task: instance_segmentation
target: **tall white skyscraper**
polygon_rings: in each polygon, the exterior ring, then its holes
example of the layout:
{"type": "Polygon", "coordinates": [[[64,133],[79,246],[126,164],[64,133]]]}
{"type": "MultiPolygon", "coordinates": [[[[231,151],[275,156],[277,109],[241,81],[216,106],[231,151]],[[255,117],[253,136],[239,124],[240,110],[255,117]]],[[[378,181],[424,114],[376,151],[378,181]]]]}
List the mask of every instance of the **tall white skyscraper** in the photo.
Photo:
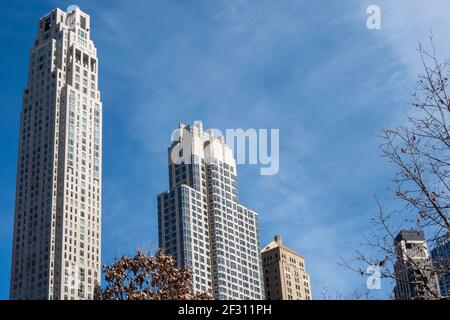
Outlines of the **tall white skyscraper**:
{"type": "Polygon", "coordinates": [[[28,81],[23,97],[19,142],[14,231],[10,295],[10,299],[92,299],[95,285],[101,281],[101,220],[102,106],[98,89],[98,62],[96,49],[90,38],[90,17],[74,5],[65,12],[57,8],[41,18],[38,23],[38,33],[30,55],[28,81]]]}
{"type": "Polygon", "coordinates": [[[162,193],[158,197],[159,246],[175,258],[179,268],[188,267],[193,273],[193,288],[195,293],[206,292],[216,299],[263,299],[262,267],[260,252],[258,214],[238,203],[236,175],[236,163],[231,150],[224,142],[223,138],[203,131],[201,122],[189,126],[181,125],[169,149],[169,191],[162,193]]]}

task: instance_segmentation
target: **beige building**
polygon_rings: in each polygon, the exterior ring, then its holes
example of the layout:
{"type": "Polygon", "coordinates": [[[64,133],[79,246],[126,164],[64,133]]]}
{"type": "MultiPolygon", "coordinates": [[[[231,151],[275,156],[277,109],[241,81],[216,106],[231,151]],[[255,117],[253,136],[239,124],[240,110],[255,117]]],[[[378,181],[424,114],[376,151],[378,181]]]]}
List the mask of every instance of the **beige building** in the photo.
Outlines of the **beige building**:
{"type": "Polygon", "coordinates": [[[66,11],[55,9],[38,20],[38,32],[30,54],[28,80],[23,96],[19,143],[13,246],[10,291],[10,299],[92,299],[95,285],[101,281],[101,194],[102,106],[98,89],[98,62],[96,49],[90,37],[90,17],[74,5],[66,11]]]}
{"type": "Polygon", "coordinates": [[[282,242],[281,236],[277,235],[272,242],[267,245],[262,251],[263,269],[265,288],[265,295],[267,300],[312,300],[310,280],[310,275],[306,270],[304,257],[284,245],[282,242]]]}

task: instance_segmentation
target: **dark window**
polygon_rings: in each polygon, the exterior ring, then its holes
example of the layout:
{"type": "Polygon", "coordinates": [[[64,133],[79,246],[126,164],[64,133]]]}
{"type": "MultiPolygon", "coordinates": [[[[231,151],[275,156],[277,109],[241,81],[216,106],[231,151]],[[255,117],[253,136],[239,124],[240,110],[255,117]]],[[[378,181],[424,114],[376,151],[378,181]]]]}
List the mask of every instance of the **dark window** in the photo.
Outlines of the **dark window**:
{"type": "Polygon", "coordinates": [[[45,20],[44,31],[48,31],[51,27],[51,22],[50,18],[46,18],[45,20]]]}

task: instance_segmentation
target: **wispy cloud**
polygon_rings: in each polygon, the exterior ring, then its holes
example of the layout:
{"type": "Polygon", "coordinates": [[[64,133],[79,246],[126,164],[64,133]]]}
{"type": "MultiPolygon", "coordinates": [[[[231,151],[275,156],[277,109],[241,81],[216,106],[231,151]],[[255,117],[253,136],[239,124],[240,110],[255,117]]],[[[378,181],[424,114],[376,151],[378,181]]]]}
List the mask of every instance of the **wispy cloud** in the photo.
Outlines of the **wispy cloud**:
{"type": "MultiPolygon", "coordinates": [[[[135,182],[139,174],[148,176],[144,198],[154,202],[151,196],[167,188],[165,155],[169,134],[179,121],[204,120],[206,127],[229,128],[281,128],[281,165],[279,175],[270,178],[257,176],[257,168],[239,167],[239,183],[242,202],[260,213],[263,242],[267,242],[276,232],[284,235],[287,243],[305,255],[311,270],[315,292],[325,282],[331,290],[349,291],[349,283],[359,286],[353,274],[346,273],[337,266],[337,253],[348,253],[350,243],[357,242],[372,209],[371,196],[386,181],[380,181],[385,169],[378,157],[374,136],[385,119],[385,112],[398,113],[391,106],[405,96],[395,92],[404,82],[396,60],[386,63],[386,45],[366,35],[360,14],[347,6],[334,4],[330,11],[317,15],[322,6],[303,3],[262,1],[256,5],[249,1],[228,1],[212,3],[199,3],[189,9],[182,2],[166,3],[156,1],[154,6],[143,5],[127,6],[117,4],[97,13],[101,25],[96,29],[98,47],[104,47],[103,67],[118,82],[104,81],[107,92],[114,88],[109,111],[114,117],[120,117],[120,132],[132,141],[133,148],[125,147],[135,154],[127,171],[135,182]],[[148,160],[148,166],[138,159],[137,154],[148,160]],[[333,11],[345,13],[338,16],[333,11]],[[113,46],[114,52],[106,50],[113,46]]],[[[130,245],[143,235],[156,239],[155,204],[140,202],[142,191],[134,195],[125,194],[123,210],[128,213],[115,221],[124,235],[135,228],[135,234],[126,237],[130,245]],[[147,221],[148,233],[137,225],[136,221],[147,221]],[[134,205],[135,201],[142,203],[141,207],[134,205]],[[132,214],[134,221],[127,222],[132,214]]],[[[115,222],[105,219],[105,228],[110,229],[115,222]]],[[[111,173],[111,179],[118,183],[121,176],[111,173]]],[[[107,208],[114,205],[116,197],[112,196],[107,208]]]]}
{"type": "Polygon", "coordinates": [[[412,77],[415,77],[420,71],[421,66],[418,59],[417,47],[419,42],[422,42],[425,46],[429,45],[428,39],[432,35],[435,39],[435,44],[438,46],[441,57],[446,58],[450,57],[450,45],[447,39],[448,30],[450,29],[450,21],[447,14],[449,6],[448,1],[442,0],[435,0],[431,2],[426,2],[418,0],[412,0],[405,3],[398,1],[379,0],[378,2],[382,11],[382,20],[384,32],[380,33],[380,39],[388,44],[389,47],[396,56],[410,71],[412,77]]]}
{"type": "MultiPolygon", "coordinates": [[[[273,235],[280,233],[287,244],[304,255],[311,273],[316,297],[324,284],[331,291],[348,292],[365,281],[337,266],[338,254],[351,255],[350,245],[358,244],[373,209],[372,194],[383,191],[393,169],[379,157],[376,135],[383,127],[395,124],[408,108],[409,93],[413,88],[418,67],[416,50],[418,40],[425,41],[432,29],[442,56],[450,56],[450,47],[444,38],[450,26],[446,14],[449,4],[445,1],[436,1],[431,4],[421,1],[377,1],[382,11],[382,30],[368,31],[365,24],[367,1],[326,2],[296,1],[162,1],[80,1],[78,5],[92,16],[92,36],[99,51],[100,83],[104,107],[104,154],[103,259],[106,263],[116,256],[140,246],[148,246],[157,242],[156,195],[168,187],[166,150],[171,132],[179,122],[203,121],[206,128],[280,128],[280,173],[275,176],[259,176],[259,168],[239,166],[239,192],[242,203],[259,212],[263,244],[270,241],[273,235]]],[[[14,9],[36,18],[56,5],[66,8],[71,2],[51,0],[27,7],[28,1],[19,3],[22,9],[14,9]]],[[[383,294],[390,292],[387,283],[383,294]]]]}

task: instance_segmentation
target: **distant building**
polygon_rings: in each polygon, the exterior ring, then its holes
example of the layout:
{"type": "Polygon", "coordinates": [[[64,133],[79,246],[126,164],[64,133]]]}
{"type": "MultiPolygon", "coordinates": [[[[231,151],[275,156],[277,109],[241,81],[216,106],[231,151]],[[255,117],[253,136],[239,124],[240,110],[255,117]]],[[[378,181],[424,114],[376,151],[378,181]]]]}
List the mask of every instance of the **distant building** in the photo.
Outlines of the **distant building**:
{"type": "Polygon", "coordinates": [[[304,257],[284,245],[282,242],[281,236],[277,235],[272,242],[267,245],[262,251],[263,269],[266,299],[269,300],[311,300],[312,298],[310,279],[310,275],[306,270],[304,257]]]}
{"type": "Polygon", "coordinates": [[[433,299],[439,296],[439,289],[437,283],[437,278],[435,274],[430,271],[431,265],[428,249],[423,230],[402,230],[396,237],[394,242],[397,258],[394,268],[396,280],[396,284],[394,290],[394,295],[396,300],[410,300],[433,299]]]}
{"type": "Polygon", "coordinates": [[[195,293],[207,292],[215,299],[224,300],[236,299],[241,300],[264,300],[262,279],[259,235],[259,219],[257,213],[241,205],[238,198],[236,162],[230,149],[225,143],[223,138],[204,131],[200,121],[188,126],[180,125],[177,135],[168,150],[169,178],[169,190],[158,195],[158,215],[159,245],[169,254],[175,257],[178,268],[188,267],[193,273],[193,289],[195,293]],[[173,158],[174,154],[184,157],[183,162],[173,158]]]}
{"type": "Polygon", "coordinates": [[[445,297],[450,297],[450,231],[444,235],[436,239],[434,248],[431,250],[431,254],[433,265],[438,268],[443,270],[447,270],[447,274],[438,275],[440,291],[441,295],[445,297]]]}

